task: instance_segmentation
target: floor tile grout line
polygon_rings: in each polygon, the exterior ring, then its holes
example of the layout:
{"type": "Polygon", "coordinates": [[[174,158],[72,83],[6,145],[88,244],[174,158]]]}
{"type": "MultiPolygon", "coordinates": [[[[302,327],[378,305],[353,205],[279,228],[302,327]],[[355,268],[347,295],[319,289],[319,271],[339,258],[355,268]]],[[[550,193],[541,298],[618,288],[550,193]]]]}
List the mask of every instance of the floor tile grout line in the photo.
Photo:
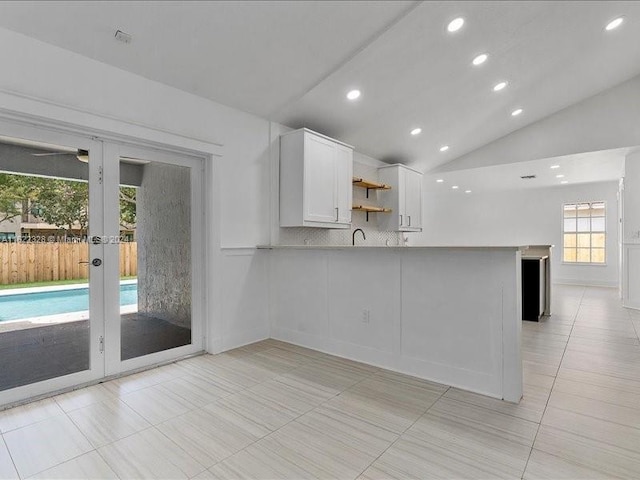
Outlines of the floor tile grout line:
{"type": "Polygon", "coordinates": [[[636,334],[636,336],[640,342],[640,333],[633,319],[633,316],[632,318],[630,312],[629,315],[631,323],[631,324],[636,334]]]}
{"type": "Polygon", "coordinates": [[[568,345],[572,335],[576,320],[586,292],[586,288],[584,288],[581,295],[577,310],[573,316],[573,321],[567,339],[556,373],[553,377],[553,380],[545,406],[537,426],[536,432],[531,445],[530,451],[520,479],[524,479],[534,448],[539,432],[551,398],[559,372],[561,368],[568,345]]]}
{"type": "MultiPolygon", "coordinates": [[[[181,446],[167,435],[155,425],[152,425],[152,427],[156,432],[165,438],[173,445],[183,452],[191,459],[200,466],[205,468],[199,472],[196,476],[208,470],[208,468],[197,460],[191,453],[187,451],[181,446]]],[[[165,459],[168,461],[179,470],[182,471],[182,469],[171,460],[172,459],[165,459]]]]}
{"type": "Polygon", "coordinates": [[[116,476],[117,478],[122,480],[122,478],[114,469],[108,461],[107,458],[104,457],[100,451],[100,449],[96,449],[95,451],[99,456],[102,460],[116,476]]]}
{"type": "MultiPolygon", "coordinates": [[[[368,374],[363,378],[357,382],[343,390],[328,398],[321,403],[313,407],[309,410],[291,419],[276,429],[261,437],[237,451],[221,460],[210,467],[206,468],[208,470],[231,457],[238,454],[259,442],[269,437],[300,418],[316,410],[331,400],[339,396],[346,391],[351,388],[374,375],[378,372],[377,371],[368,374]]],[[[309,472],[300,466],[299,468],[313,476],[312,472],[309,472]]],[[[287,462],[292,463],[282,457],[277,453],[273,453],[283,459],[287,462]]],[[[298,369],[296,368],[292,369],[292,371],[298,369]]]]}
{"type": "MultiPolygon", "coordinates": [[[[222,460],[211,466],[210,468],[243,451],[255,444],[267,438],[280,430],[286,426],[296,421],[300,418],[316,410],[332,400],[365,381],[376,376],[380,371],[384,371],[384,369],[376,368],[377,369],[367,374],[361,379],[356,382],[345,389],[338,392],[334,395],[326,399],[309,410],[297,416],[273,431],[255,441],[222,460]]],[[[434,402],[431,406],[430,406],[410,425],[400,434],[399,434],[397,439],[393,442],[377,457],[365,468],[367,468],[394,444],[400,439],[402,435],[422,417],[451,387],[447,386],[447,387],[434,402]]],[[[366,423],[388,431],[391,433],[396,433],[364,420],[360,420],[366,423]]],[[[289,371],[293,371],[304,366],[303,364],[302,366],[297,366],[289,371]]],[[[291,372],[287,372],[277,376],[281,376],[291,372]]],[[[308,357],[314,360],[319,360],[312,357],[308,357]]]]}
{"type": "Polygon", "coordinates": [[[4,437],[4,433],[0,433],[0,436],[9,456],[13,465],[15,471],[19,478],[22,478],[17,468],[17,466],[5,438],[4,437]]]}
{"type": "Polygon", "coordinates": [[[356,478],[360,476],[376,462],[383,455],[399,441],[403,438],[404,434],[429,412],[429,411],[452,387],[448,386],[438,397],[423,413],[419,415],[417,419],[404,429],[392,443],[382,452],[375,458],[360,472],[356,478]]]}
{"type": "MultiPolygon", "coordinates": [[[[55,397],[50,397],[62,412],[62,414],[56,414],[37,422],[10,430],[13,431],[43,422],[52,418],[59,416],[66,416],[87,441],[92,448],[93,449],[59,463],[51,466],[39,472],[34,473],[33,476],[73,460],[81,456],[94,451],[98,452],[100,454],[99,449],[108,446],[137,434],[153,428],[167,438],[168,438],[162,431],[157,428],[157,426],[142,416],[132,407],[122,400],[122,397],[134,393],[172,381],[176,379],[176,377],[172,377],[157,383],[152,384],[127,392],[122,395],[115,395],[115,400],[121,402],[148,423],[149,425],[142,429],[125,436],[112,441],[98,447],[96,448],[76,423],[70,416],[69,413],[73,412],[79,409],[106,402],[105,400],[101,400],[92,404],[72,410],[69,412],[64,411],[57,401],[55,397]]],[[[272,377],[248,387],[243,387],[239,390],[231,393],[227,396],[242,392],[273,379],[281,375],[276,375],[276,377],[272,377]]],[[[194,406],[194,408],[166,420],[168,421],[204,407],[200,407],[194,406]]],[[[183,451],[185,450],[169,438],[170,441],[183,451]]],[[[112,466],[106,461],[102,455],[100,455],[107,464],[113,470],[112,466]]],[[[215,403],[223,397],[221,397],[206,405],[215,403]]],[[[18,473],[18,471],[12,457],[11,456],[14,467],[18,473]]],[[[10,455],[11,453],[5,440],[5,444],[10,455]]],[[[294,370],[300,366],[290,369],[294,370]]],[[[193,458],[188,452],[186,453],[193,458]]],[[[252,357],[255,354],[251,354],[252,357]]],[[[157,368],[162,368],[162,366],[157,368]]]]}
{"type": "MultiPolygon", "coordinates": [[[[9,430],[4,431],[0,432],[0,434],[5,435],[16,431],[24,428],[39,424],[45,421],[49,420],[53,418],[62,416],[66,415],[66,412],[62,411],[62,413],[58,413],[47,417],[36,421],[31,423],[26,424],[19,427],[13,428],[9,430]]],[[[17,408],[21,408],[19,407],[14,407],[17,408]]]]}

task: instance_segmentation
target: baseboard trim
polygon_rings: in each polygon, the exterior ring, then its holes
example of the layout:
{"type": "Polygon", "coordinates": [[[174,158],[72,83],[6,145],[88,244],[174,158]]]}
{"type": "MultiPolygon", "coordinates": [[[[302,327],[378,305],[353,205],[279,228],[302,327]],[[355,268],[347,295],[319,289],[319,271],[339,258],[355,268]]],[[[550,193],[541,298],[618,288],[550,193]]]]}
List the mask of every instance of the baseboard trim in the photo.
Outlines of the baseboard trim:
{"type": "Polygon", "coordinates": [[[640,310],[640,303],[630,302],[625,302],[623,299],[623,307],[632,309],[636,310],[640,310]]]}
{"type": "Polygon", "coordinates": [[[617,281],[610,281],[610,282],[598,280],[573,279],[567,278],[554,278],[553,281],[554,284],[571,285],[583,286],[604,287],[619,288],[619,285],[617,281]]]}
{"type": "Polygon", "coordinates": [[[276,327],[271,329],[271,338],[311,349],[357,362],[411,376],[495,398],[502,399],[502,395],[500,378],[487,373],[473,372],[467,370],[394,354],[393,352],[382,351],[368,347],[318,336],[289,329],[276,327]]]}
{"type": "Polygon", "coordinates": [[[249,330],[241,332],[236,332],[232,334],[222,337],[220,345],[220,352],[222,352],[254,343],[270,338],[269,332],[269,328],[262,328],[257,330],[249,330]]]}

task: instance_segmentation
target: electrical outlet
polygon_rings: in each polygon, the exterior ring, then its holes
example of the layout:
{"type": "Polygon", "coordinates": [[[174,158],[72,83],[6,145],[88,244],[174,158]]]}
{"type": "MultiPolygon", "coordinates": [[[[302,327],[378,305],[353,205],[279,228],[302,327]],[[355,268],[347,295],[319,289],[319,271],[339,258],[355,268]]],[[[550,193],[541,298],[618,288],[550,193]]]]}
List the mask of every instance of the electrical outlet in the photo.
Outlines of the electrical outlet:
{"type": "Polygon", "coordinates": [[[368,324],[370,323],[370,311],[366,309],[365,308],[362,312],[362,322],[368,324]]]}

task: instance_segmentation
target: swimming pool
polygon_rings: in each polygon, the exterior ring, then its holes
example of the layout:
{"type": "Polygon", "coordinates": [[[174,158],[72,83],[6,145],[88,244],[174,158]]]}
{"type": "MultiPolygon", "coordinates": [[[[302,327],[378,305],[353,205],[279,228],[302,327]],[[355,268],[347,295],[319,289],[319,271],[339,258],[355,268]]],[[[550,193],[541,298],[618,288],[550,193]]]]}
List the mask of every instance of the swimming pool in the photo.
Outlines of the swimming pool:
{"type": "MultiPolygon", "coordinates": [[[[70,289],[50,290],[41,292],[19,293],[0,296],[0,322],[5,321],[84,311],[89,310],[89,287],[83,287],[70,289]]],[[[137,283],[132,283],[120,284],[120,306],[137,304],[137,283]]]]}

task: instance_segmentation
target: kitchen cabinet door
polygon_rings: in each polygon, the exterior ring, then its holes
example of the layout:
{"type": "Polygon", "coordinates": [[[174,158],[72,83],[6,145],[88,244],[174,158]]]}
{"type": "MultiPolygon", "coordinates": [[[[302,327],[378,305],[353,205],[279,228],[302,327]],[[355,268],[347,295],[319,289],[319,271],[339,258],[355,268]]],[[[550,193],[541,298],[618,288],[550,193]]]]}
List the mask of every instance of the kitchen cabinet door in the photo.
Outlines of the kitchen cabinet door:
{"type": "Polygon", "coordinates": [[[381,205],[392,210],[391,214],[380,215],[378,223],[380,229],[384,231],[415,232],[422,230],[422,174],[401,164],[396,164],[379,168],[379,180],[391,186],[390,190],[381,191],[379,195],[379,201],[381,205]]]}
{"type": "Polygon", "coordinates": [[[353,170],[353,150],[341,145],[336,145],[335,155],[336,187],[336,203],[338,210],[338,223],[347,225],[351,225],[352,194],[353,190],[352,186],[353,170]]]}
{"type": "Polygon", "coordinates": [[[353,152],[352,147],[307,129],[300,129],[282,135],[280,139],[280,227],[291,227],[349,228],[351,223],[353,152]]]}
{"type": "Polygon", "coordinates": [[[304,158],[304,222],[335,222],[339,221],[338,212],[338,206],[336,200],[337,191],[336,178],[336,145],[332,142],[314,135],[305,135],[304,158]]]}
{"type": "Polygon", "coordinates": [[[419,173],[405,168],[405,208],[406,220],[404,226],[408,229],[422,230],[422,175],[419,173]]]}

